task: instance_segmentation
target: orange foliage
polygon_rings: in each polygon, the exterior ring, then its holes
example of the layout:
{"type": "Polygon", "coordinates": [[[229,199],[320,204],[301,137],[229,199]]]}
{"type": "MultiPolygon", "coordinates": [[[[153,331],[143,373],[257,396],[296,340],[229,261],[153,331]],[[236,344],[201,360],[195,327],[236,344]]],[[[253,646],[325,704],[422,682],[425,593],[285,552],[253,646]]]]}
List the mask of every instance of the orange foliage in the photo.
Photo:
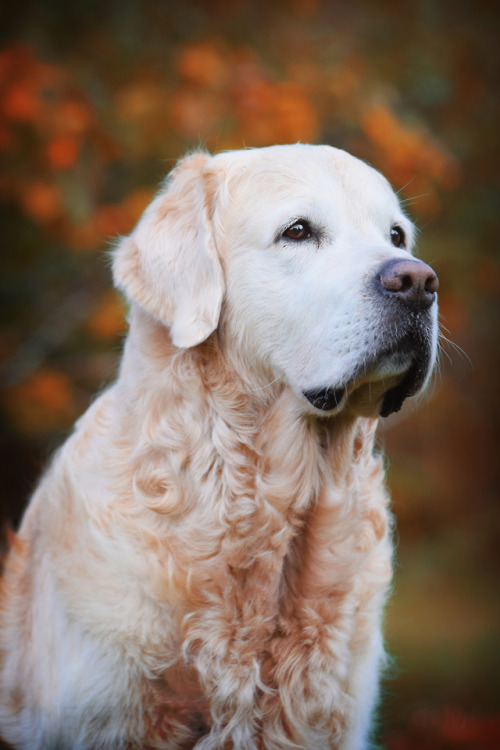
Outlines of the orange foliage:
{"type": "Polygon", "coordinates": [[[47,64],[37,58],[31,48],[22,45],[15,46],[0,53],[0,148],[9,150],[9,157],[16,157],[12,179],[2,184],[2,192],[9,192],[18,202],[22,210],[33,220],[41,224],[46,231],[49,226],[54,231],[54,221],[58,219],[58,226],[69,220],[62,196],[50,173],[71,170],[79,161],[82,142],[92,136],[93,122],[92,107],[82,94],[76,91],[71,75],[63,70],[47,64]],[[22,181],[16,165],[23,162],[25,141],[19,134],[21,125],[29,134],[32,163],[35,167],[32,175],[22,181]]]}
{"type": "Polygon", "coordinates": [[[304,87],[295,83],[271,83],[258,76],[247,81],[245,86],[234,96],[235,114],[238,119],[242,133],[256,145],[264,145],[275,142],[282,143],[299,141],[314,142],[318,134],[318,123],[314,107],[304,87]]]}
{"type": "Polygon", "coordinates": [[[388,107],[381,104],[367,106],[362,113],[362,124],[366,135],[381,152],[387,165],[385,169],[387,173],[395,182],[403,184],[412,179],[415,174],[422,173],[429,175],[438,183],[446,187],[456,186],[459,179],[459,168],[456,160],[435,145],[429,137],[423,132],[414,128],[405,127],[388,107]]]}
{"type": "Polygon", "coordinates": [[[61,372],[48,368],[44,368],[32,374],[28,379],[11,389],[5,407],[20,430],[27,433],[44,433],[48,430],[66,428],[71,424],[75,417],[77,409],[73,387],[68,377],[61,372]]]}
{"type": "Polygon", "coordinates": [[[313,68],[302,67],[302,80],[274,81],[254,53],[245,48],[229,50],[216,40],[190,45],[179,52],[176,63],[182,87],[176,92],[171,104],[171,122],[175,131],[187,138],[213,143],[218,148],[267,145],[274,143],[294,142],[298,140],[313,142],[318,138],[319,127],[316,107],[309,93],[309,83],[314,76],[313,68]]]}
{"type": "Polygon", "coordinates": [[[59,190],[56,185],[45,180],[38,180],[26,185],[21,196],[22,205],[27,214],[36,221],[42,224],[50,223],[57,219],[61,216],[63,209],[63,201],[59,190]]]}
{"type": "Polygon", "coordinates": [[[430,724],[435,726],[436,730],[446,742],[468,745],[472,748],[494,747],[500,738],[500,717],[491,717],[475,716],[467,713],[457,706],[446,706],[432,713],[428,718],[430,724]]]}
{"type": "Polygon", "coordinates": [[[47,89],[57,84],[60,75],[57,69],[36,58],[32,49],[28,46],[20,45],[4,50],[0,55],[0,114],[8,120],[18,122],[37,123],[40,119],[44,120],[49,107],[43,95],[47,89]]]}
{"type": "Polygon", "coordinates": [[[149,188],[139,188],[130,192],[120,204],[107,204],[97,207],[90,216],[81,222],[68,223],[64,231],[64,238],[70,249],[78,251],[90,251],[95,250],[119,235],[127,234],[131,230],[143,212],[154,196],[154,191],[149,188]]]}
{"type": "Polygon", "coordinates": [[[4,150],[8,149],[11,145],[12,141],[11,136],[8,130],[0,125],[0,150],[4,150]]]}
{"type": "Polygon", "coordinates": [[[423,748],[442,749],[461,748],[465,750],[497,750],[500,733],[500,718],[496,716],[479,716],[473,715],[454,705],[447,705],[437,708],[424,708],[416,711],[412,717],[410,725],[407,730],[391,733],[387,739],[386,745],[389,750],[419,750],[423,748]]]}
{"type": "Polygon", "coordinates": [[[57,127],[61,132],[75,136],[82,135],[89,131],[93,123],[93,114],[88,103],[70,96],[60,101],[54,112],[54,119],[57,127]]]}
{"type": "Polygon", "coordinates": [[[65,135],[57,135],[48,143],[47,152],[50,164],[56,169],[67,169],[73,166],[77,160],[79,149],[77,141],[72,137],[65,135]]]}
{"type": "Polygon", "coordinates": [[[97,236],[103,238],[107,238],[125,233],[131,229],[129,218],[126,212],[122,206],[117,204],[105,204],[97,208],[92,220],[93,227],[97,236]]]}
{"type": "Polygon", "coordinates": [[[201,88],[213,86],[220,86],[226,82],[230,72],[226,58],[217,43],[208,41],[200,43],[190,44],[183,48],[177,58],[176,65],[179,74],[182,81],[189,85],[194,85],[201,88]]]}
{"type": "Polygon", "coordinates": [[[131,226],[136,223],[145,209],[153,199],[154,195],[154,190],[150,188],[139,188],[134,190],[127,195],[122,203],[123,210],[126,212],[127,220],[131,226]]]}
{"type": "Polygon", "coordinates": [[[467,312],[464,305],[463,298],[457,294],[448,290],[444,290],[439,292],[439,308],[441,320],[443,325],[448,331],[452,331],[455,337],[461,332],[465,330],[467,326],[467,312]]]}
{"type": "Polygon", "coordinates": [[[108,340],[113,339],[124,332],[125,328],[125,308],[120,296],[114,290],[110,289],[102,296],[95,308],[87,319],[86,324],[87,331],[95,338],[99,340],[108,340]]]}
{"type": "MultiPolygon", "coordinates": [[[[0,55],[0,149],[17,149],[15,123],[23,122],[32,129],[39,154],[38,165],[46,164],[46,171],[70,173],[80,165],[84,153],[103,167],[111,160],[129,157],[140,158],[156,150],[160,160],[165,154],[165,140],[173,132],[189,143],[206,145],[210,148],[226,148],[299,141],[314,142],[321,138],[322,121],[337,111],[361,112],[360,120],[365,138],[374,151],[366,156],[382,167],[397,188],[416,178],[417,193],[426,195],[416,207],[418,213],[427,218],[437,213],[441,207],[436,185],[449,188],[461,177],[455,160],[434,142],[422,128],[403,125],[392,110],[384,104],[361,105],[361,86],[366,64],[358,54],[339,62],[334,69],[323,69],[314,58],[314,50],[299,59],[291,53],[286,67],[288,78],[280,81],[263,64],[258,55],[247,47],[230,47],[216,37],[189,43],[178,50],[172,71],[178,81],[163,81],[142,72],[112,93],[112,108],[122,125],[122,140],[112,137],[102,127],[92,105],[78,89],[70,73],[39,61],[29,47],[13,47],[0,55]]],[[[97,206],[90,217],[86,211],[83,222],[62,200],[57,185],[39,167],[39,174],[18,190],[19,205],[32,219],[54,232],[75,249],[95,248],[108,236],[130,229],[129,211],[121,205],[97,206]]],[[[294,9],[308,13],[316,10],[317,2],[299,2],[294,9]]]]}
{"type": "Polygon", "coordinates": [[[355,95],[356,90],[359,88],[364,72],[364,63],[358,59],[354,60],[351,59],[346,63],[337,66],[333,74],[329,78],[327,82],[327,91],[335,97],[336,101],[343,105],[351,101],[355,95]]]}
{"type": "Polygon", "coordinates": [[[130,231],[133,226],[133,222],[127,209],[119,204],[106,204],[97,207],[92,214],[82,222],[70,223],[64,230],[64,238],[70,248],[77,251],[94,251],[105,243],[109,243],[112,238],[130,231]]]}
{"type": "Polygon", "coordinates": [[[95,251],[97,247],[104,238],[97,234],[95,223],[92,217],[91,219],[81,222],[75,223],[68,227],[64,237],[69,250],[75,251],[78,253],[82,252],[95,251]]]}
{"type": "Polygon", "coordinates": [[[210,94],[187,91],[181,91],[176,96],[172,102],[170,113],[171,119],[171,126],[176,132],[185,137],[193,140],[202,139],[204,133],[209,132],[213,129],[217,121],[219,114],[219,109],[216,101],[210,94]]]}
{"type": "Polygon", "coordinates": [[[4,94],[2,101],[2,113],[8,120],[29,121],[33,121],[38,115],[40,108],[40,103],[37,89],[33,81],[30,80],[13,83],[4,94]]]}
{"type": "Polygon", "coordinates": [[[475,281],[479,289],[483,292],[489,292],[498,295],[500,294],[500,265],[497,258],[484,258],[478,265],[475,272],[475,281]]]}
{"type": "Polygon", "coordinates": [[[159,117],[164,116],[167,110],[168,101],[167,94],[165,87],[151,81],[139,79],[131,82],[120,88],[115,95],[114,102],[117,114],[125,121],[129,120],[137,124],[146,121],[159,117]]]}
{"type": "Polygon", "coordinates": [[[292,8],[300,14],[306,16],[306,17],[311,16],[317,11],[320,4],[321,0],[292,0],[291,2],[292,8]]]}

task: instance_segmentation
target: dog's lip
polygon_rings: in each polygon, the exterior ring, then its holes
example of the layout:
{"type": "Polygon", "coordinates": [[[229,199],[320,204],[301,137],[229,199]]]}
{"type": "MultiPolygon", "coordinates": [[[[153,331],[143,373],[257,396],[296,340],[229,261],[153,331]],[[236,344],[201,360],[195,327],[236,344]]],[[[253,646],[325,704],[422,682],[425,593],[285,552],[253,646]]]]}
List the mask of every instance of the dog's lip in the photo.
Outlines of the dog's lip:
{"type": "Polygon", "coordinates": [[[390,414],[398,412],[407,398],[415,394],[419,389],[421,382],[417,376],[418,366],[414,363],[405,375],[397,385],[387,390],[383,398],[380,409],[380,415],[384,418],[389,416],[390,414]]]}
{"type": "MultiPolygon", "coordinates": [[[[340,411],[349,404],[352,397],[365,385],[388,382],[388,386],[383,396],[389,393],[393,394],[387,401],[386,407],[392,411],[398,410],[406,396],[403,397],[397,409],[395,407],[398,397],[402,392],[401,387],[402,381],[405,381],[412,368],[412,360],[407,357],[398,363],[392,363],[392,367],[386,372],[381,369],[381,363],[388,358],[390,353],[384,353],[371,363],[362,366],[346,380],[346,384],[324,385],[312,389],[302,390],[302,393],[312,406],[319,411],[330,413],[340,411]]],[[[398,356],[403,357],[402,352],[398,356]]]]}
{"type": "Polygon", "coordinates": [[[391,414],[399,411],[406,399],[417,394],[422,389],[427,377],[427,369],[421,361],[415,360],[405,375],[399,383],[385,393],[380,410],[380,415],[385,418],[391,414]]]}
{"type": "MultiPolygon", "coordinates": [[[[315,410],[328,414],[341,411],[350,401],[362,387],[368,385],[369,381],[353,383],[347,386],[331,387],[322,387],[301,392],[315,410]]],[[[412,379],[409,374],[407,378],[403,376],[395,386],[388,388],[380,398],[380,416],[386,417],[395,412],[399,411],[405,399],[417,391],[411,387],[412,379]]]]}
{"type": "Polygon", "coordinates": [[[349,407],[352,398],[354,409],[356,402],[356,395],[361,392],[361,388],[369,386],[373,391],[378,386],[378,407],[372,402],[377,412],[384,418],[400,410],[405,400],[419,392],[426,378],[426,367],[417,359],[412,359],[398,372],[382,373],[375,370],[367,372],[360,376],[351,380],[347,385],[333,386],[324,386],[302,392],[305,397],[316,410],[325,413],[338,412],[349,407]],[[385,383],[387,388],[380,389],[385,383]]]}
{"type": "Polygon", "coordinates": [[[313,407],[321,411],[332,411],[339,407],[346,393],[346,386],[339,386],[337,387],[324,387],[303,391],[303,394],[313,407]]]}
{"type": "Polygon", "coordinates": [[[420,340],[413,335],[407,335],[399,340],[397,344],[381,351],[365,360],[352,372],[339,382],[301,391],[316,411],[332,416],[346,409],[350,409],[364,416],[380,414],[384,418],[400,410],[406,399],[419,393],[425,384],[432,364],[431,348],[427,340],[420,340]]]}

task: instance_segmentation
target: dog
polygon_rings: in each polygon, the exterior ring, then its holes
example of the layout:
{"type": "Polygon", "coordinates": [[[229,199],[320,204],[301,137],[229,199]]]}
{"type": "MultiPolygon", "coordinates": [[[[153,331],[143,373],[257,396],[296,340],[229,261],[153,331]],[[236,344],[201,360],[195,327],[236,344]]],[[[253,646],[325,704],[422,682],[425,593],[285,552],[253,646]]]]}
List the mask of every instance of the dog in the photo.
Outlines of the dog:
{"type": "Polygon", "coordinates": [[[384,656],[380,622],[391,577],[391,522],[382,461],[373,444],[378,419],[398,410],[406,398],[422,393],[430,377],[437,353],[437,274],[411,254],[414,230],[385,178],[367,164],[334,147],[296,144],[221,153],[194,152],[181,159],[129,237],[122,238],[113,252],[114,281],[130,303],[129,329],[117,379],[90,407],[52,461],[32,499],[6,559],[0,597],[0,735],[19,750],[119,750],[145,748],[216,750],[367,749],[384,656]]]}

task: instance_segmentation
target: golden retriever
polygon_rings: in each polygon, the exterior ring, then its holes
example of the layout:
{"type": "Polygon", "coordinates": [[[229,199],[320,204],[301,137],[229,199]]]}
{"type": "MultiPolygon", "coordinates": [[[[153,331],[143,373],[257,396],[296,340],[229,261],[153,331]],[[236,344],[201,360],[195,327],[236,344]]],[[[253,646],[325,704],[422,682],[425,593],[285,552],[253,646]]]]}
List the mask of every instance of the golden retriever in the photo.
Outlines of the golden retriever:
{"type": "Polygon", "coordinates": [[[380,619],[391,575],[390,517],[381,458],[372,452],[377,419],[399,409],[405,398],[422,391],[432,370],[437,346],[437,277],[431,268],[411,256],[413,229],[388,183],[378,172],[347,153],[331,147],[296,144],[218,154],[194,153],[181,160],[130,236],[122,240],[114,253],[114,279],[130,302],[130,325],[117,381],[94,402],[55,457],[37,489],[6,560],[0,600],[0,735],[16,750],[129,750],[141,748],[223,750],[359,750],[367,747],[379,673],[384,661],[380,619]]]}

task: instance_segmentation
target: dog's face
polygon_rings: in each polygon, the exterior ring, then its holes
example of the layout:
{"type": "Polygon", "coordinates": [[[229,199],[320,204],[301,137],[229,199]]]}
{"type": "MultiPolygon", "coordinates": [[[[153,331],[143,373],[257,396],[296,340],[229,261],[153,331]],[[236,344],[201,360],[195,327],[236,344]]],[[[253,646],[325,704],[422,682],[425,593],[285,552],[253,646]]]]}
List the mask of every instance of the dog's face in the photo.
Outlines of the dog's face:
{"type": "Polygon", "coordinates": [[[428,266],[425,295],[421,305],[386,288],[379,278],[384,268],[398,268],[398,260],[412,276],[411,248],[414,231],[386,180],[372,168],[344,152],[328,147],[293,146],[243,152],[235,162],[231,154],[218,157],[225,164],[227,196],[224,209],[215,207],[215,218],[226,229],[221,250],[225,258],[226,292],[232,337],[251,350],[252,355],[269,363],[276,376],[286,380],[312,411],[333,412],[349,407],[367,413],[383,408],[385,413],[398,409],[405,397],[423,388],[435,358],[437,330],[436,280],[428,266]]]}
{"type": "MultiPolygon", "coordinates": [[[[163,297],[180,297],[174,306],[161,299],[161,312],[151,311],[170,326],[174,343],[188,347],[206,338],[219,324],[221,301],[227,338],[243,357],[260,365],[292,388],[306,411],[326,415],[348,409],[364,415],[397,411],[405,398],[423,389],[435,361],[437,336],[437,280],[431,268],[411,257],[413,228],[386,180],[378,172],[346,153],[330,147],[299,145],[223,153],[214,157],[193,156],[200,161],[196,170],[191,169],[191,199],[169,205],[171,189],[156,199],[157,209],[148,211],[132,236],[137,259],[133,270],[129,246],[127,273],[121,272],[117,253],[118,281],[130,295],[134,282],[131,274],[146,276],[147,246],[158,245],[149,286],[164,283],[163,297]],[[185,268],[180,274],[170,258],[170,270],[176,276],[175,287],[160,263],[162,241],[176,243],[174,236],[163,238],[162,221],[185,210],[184,223],[193,225],[191,243],[198,245],[195,256],[184,241],[185,268]],[[195,170],[198,174],[198,193],[194,187],[195,170]]],[[[150,289],[137,295],[137,283],[131,296],[148,309],[154,296],[150,289]]],[[[172,182],[189,181],[188,170],[180,171],[172,182]]]]}

